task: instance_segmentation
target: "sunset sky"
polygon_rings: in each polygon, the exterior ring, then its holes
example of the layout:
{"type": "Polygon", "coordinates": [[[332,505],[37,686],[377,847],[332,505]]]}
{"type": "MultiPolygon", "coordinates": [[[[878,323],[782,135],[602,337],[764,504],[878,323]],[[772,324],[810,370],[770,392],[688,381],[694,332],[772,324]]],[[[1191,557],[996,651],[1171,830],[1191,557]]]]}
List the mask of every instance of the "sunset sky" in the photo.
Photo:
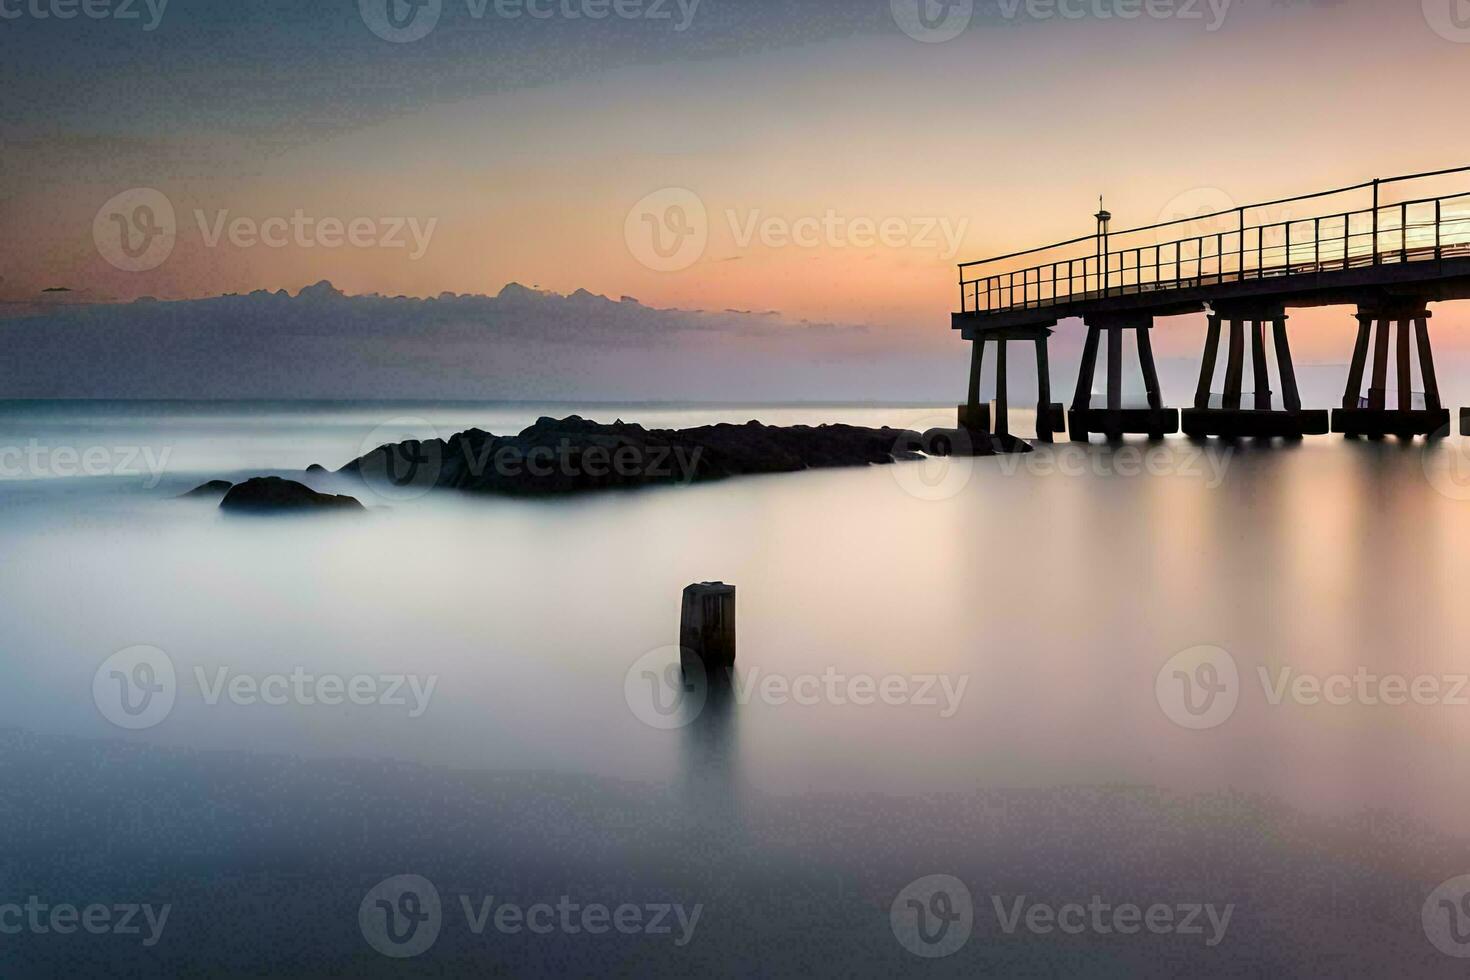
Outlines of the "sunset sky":
{"type": "MultiPolygon", "coordinates": [[[[0,26],[5,164],[0,180],[0,219],[9,233],[0,272],[0,299],[27,303],[48,287],[69,287],[68,302],[194,297],[331,282],[349,294],[495,293],[511,281],[568,294],[580,288],[666,308],[777,311],[786,319],[869,325],[903,342],[949,343],[948,314],[957,306],[956,262],[1089,233],[1100,193],[1121,227],[1396,174],[1470,164],[1462,129],[1470,53],[1470,18],[1454,19],[1456,0],[1372,4],[1366,0],[1179,0],[1172,18],[1043,17],[1055,4],[979,0],[966,30],[942,44],[915,40],[900,28],[905,0],[663,2],[651,16],[566,17],[587,0],[547,2],[550,18],[509,17],[471,0],[446,0],[432,32],[405,44],[381,39],[370,27],[372,0],[319,3],[176,0],[160,12],[139,0],[137,20],[37,17],[53,0],[6,0],[0,26]],[[159,191],[176,212],[177,244],[162,265],[133,273],[110,265],[93,238],[98,208],[133,187],[159,191]],[[363,242],[400,224],[406,247],[269,245],[212,234],[240,217],[258,225],[299,212],[309,221],[362,222],[363,242]],[[664,272],[634,211],[648,198],[699,202],[705,247],[664,272]]],[[[1348,328],[1339,311],[1303,314],[1302,359],[1345,360],[1348,328]]],[[[1162,356],[1197,353],[1198,330],[1160,337],[1162,356]]],[[[1466,341],[1452,309],[1435,321],[1447,347],[1466,341]]],[[[1066,9],[1120,9],[1071,0],[1066,9]]]]}

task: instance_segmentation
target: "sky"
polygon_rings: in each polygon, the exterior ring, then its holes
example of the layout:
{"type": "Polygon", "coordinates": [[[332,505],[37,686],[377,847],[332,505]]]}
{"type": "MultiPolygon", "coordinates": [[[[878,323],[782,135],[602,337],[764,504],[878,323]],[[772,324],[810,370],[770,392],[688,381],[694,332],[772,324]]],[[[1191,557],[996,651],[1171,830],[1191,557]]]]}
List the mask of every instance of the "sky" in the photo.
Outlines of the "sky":
{"type": "MultiPolygon", "coordinates": [[[[297,0],[0,0],[0,107],[5,165],[0,174],[0,308],[18,317],[65,304],[185,300],[330,282],[349,295],[496,294],[510,282],[569,296],[580,289],[658,309],[747,312],[789,324],[863,326],[901,352],[931,352],[945,372],[965,357],[948,324],[958,300],[956,263],[1091,233],[1099,194],[1122,227],[1399,174],[1469,164],[1459,124],[1470,66],[1470,5],[1463,0],[974,0],[738,0],[415,0],[297,0]],[[140,203],[152,218],[130,230],[144,255],[120,252],[121,221],[141,221],[140,203]]],[[[1294,316],[1298,360],[1329,365],[1347,361],[1354,321],[1340,308],[1294,316]]],[[[1203,325],[1196,318],[1156,334],[1161,358],[1197,359],[1203,325]]],[[[1434,322],[1441,347],[1470,350],[1463,311],[1449,304],[1434,322]]]]}

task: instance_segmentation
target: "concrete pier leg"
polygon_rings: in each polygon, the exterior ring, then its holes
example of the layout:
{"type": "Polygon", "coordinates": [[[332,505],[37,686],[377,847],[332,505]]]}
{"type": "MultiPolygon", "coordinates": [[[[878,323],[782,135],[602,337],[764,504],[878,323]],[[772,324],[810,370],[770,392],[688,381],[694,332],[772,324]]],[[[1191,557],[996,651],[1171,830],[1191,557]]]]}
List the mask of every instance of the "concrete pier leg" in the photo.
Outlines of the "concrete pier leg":
{"type": "Polygon", "coordinates": [[[1054,442],[1051,397],[1051,387],[1049,371],[1048,343],[1045,338],[1037,338],[1035,342],[1038,385],[1037,436],[1044,443],[1054,442]]]}
{"type": "Polygon", "coordinates": [[[972,341],[972,354],[970,370],[967,402],[972,412],[979,407],[980,400],[981,380],[984,356],[985,342],[979,339],[972,341]]]}
{"type": "Polygon", "coordinates": [[[1386,390],[1389,354],[1390,350],[1389,321],[1378,317],[1375,322],[1374,353],[1372,383],[1369,392],[1369,409],[1381,411],[1386,409],[1386,390]]]}
{"type": "Polygon", "coordinates": [[[728,681],[736,656],[736,588],[721,582],[692,584],[683,590],[680,633],[681,667],[686,678],[703,676],[713,682],[728,681]]]}
{"type": "MultiPolygon", "coordinates": [[[[1079,370],[1079,375],[1073,402],[1074,422],[1078,413],[1086,412],[1091,407],[1092,389],[1095,379],[1096,363],[1100,339],[1098,327],[1089,325],[1082,358],[1079,370]]],[[[1086,442],[1089,437],[1089,432],[1074,425],[1071,432],[1072,441],[1086,442]]]]}
{"type": "Polygon", "coordinates": [[[1357,410],[1362,394],[1362,386],[1367,360],[1372,322],[1372,318],[1361,313],[1357,316],[1359,328],[1342,408],[1349,410],[1357,410]]]}
{"type": "Polygon", "coordinates": [[[1427,330],[1427,314],[1415,320],[1419,359],[1422,379],[1425,387],[1426,409],[1437,412],[1442,409],[1432,351],[1427,330]]]}
{"type": "Polygon", "coordinates": [[[1216,315],[1209,316],[1206,344],[1202,362],[1200,378],[1196,393],[1194,407],[1199,410],[1208,410],[1217,362],[1221,331],[1221,318],[1216,315]]]}
{"type": "Polygon", "coordinates": [[[1121,417],[1122,403],[1122,327],[1112,326],[1108,328],[1108,364],[1107,387],[1108,410],[1107,419],[1107,438],[1112,442],[1122,441],[1122,421],[1121,417]]]}
{"type": "Polygon", "coordinates": [[[1396,359],[1398,394],[1398,407],[1400,411],[1413,411],[1412,394],[1412,361],[1410,329],[1410,320],[1400,318],[1397,322],[1397,344],[1396,359]]]}
{"type": "MultiPolygon", "coordinates": [[[[1140,324],[1137,328],[1137,342],[1141,368],[1143,374],[1148,403],[1151,410],[1159,413],[1163,408],[1161,390],[1151,344],[1151,327],[1140,324]]],[[[1162,440],[1164,436],[1163,431],[1155,431],[1149,432],[1149,438],[1155,441],[1162,440]]]]}
{"type": "Polygon", "coordinates": [[[1285,317],[1279,317],[1273,323],[1275,353],[1283,391],[1283,399],[1286,410],[1292,412],[1300,412],[1302,408],[1288,337],[1285,317]]]}
{"type": "Polygon", "coordinates": [[[1267,356],[1265,345],[1265,323],[1260,320],[1252,320],[1251,325],[1251,338],[1254,399],[1254,409],[1261,411],[1270,411],[1272,406],[1272,394],[1267,356]]]}
{"type": "Polygon", "coordinates": [[[1009,437],[1008,398],[1008,366],[1007,357],[1008,341],[1004,338],[997,340],[996,393],[995,436],[1002,438],[1009,437]]]}
{"type": "Polygon", "coordinates": [[[1231,319],[1230,325],[1229,347],[1225,382],[1224,408],[1230,410],[1239,410],[1241,406],[1244,346],[1243,323],[1239,320],[1231,319]]]}

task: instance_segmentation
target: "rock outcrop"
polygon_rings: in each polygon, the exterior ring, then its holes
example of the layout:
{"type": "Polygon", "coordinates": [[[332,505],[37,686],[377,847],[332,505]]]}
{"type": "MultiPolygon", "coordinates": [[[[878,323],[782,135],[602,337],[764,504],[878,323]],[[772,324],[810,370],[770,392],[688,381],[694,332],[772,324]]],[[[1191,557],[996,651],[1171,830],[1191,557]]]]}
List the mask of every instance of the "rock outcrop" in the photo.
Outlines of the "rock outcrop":
{"type": "MultiPolygon", "coordinates": [[[[479,493],[538,496],[648,485],[697,483],[740,475],[796,472],[808,469],[889,464],[963,450],[968,455],[994,455],[998,448],[986,437],[959,440],[906,430],[839,425],[775,427],[752,421],[743,425],[721,424],[681,430],[648,429],[633,423],[600,424],[574,415],[562,420],[543,418],[516,436],[499,436],[474,428],[445,440],[411,441],[382,447],[348,464],[337,472],[391,490],[444,488],[479,493]]],[[[1022,442],[1012,451],[1030,451],[1022,442]]]]}
{"type": "Polygon", "coordinates": [[[326,511],[351,512],[364,510],[363,505],[351,496],[318,493],[305,485],[277,477],[255,478],[233,486],[220,502],[220,509],[228,512],[260,514],[326,511]]]}
{"type": "Polygon", "coordinates": [[[212,497],[217,498],[222,497],[230,491],[234,485],[230,482],[223,480],[211,480],[183,494],[179,495],[179,499],[190,499],[212,497]]]}

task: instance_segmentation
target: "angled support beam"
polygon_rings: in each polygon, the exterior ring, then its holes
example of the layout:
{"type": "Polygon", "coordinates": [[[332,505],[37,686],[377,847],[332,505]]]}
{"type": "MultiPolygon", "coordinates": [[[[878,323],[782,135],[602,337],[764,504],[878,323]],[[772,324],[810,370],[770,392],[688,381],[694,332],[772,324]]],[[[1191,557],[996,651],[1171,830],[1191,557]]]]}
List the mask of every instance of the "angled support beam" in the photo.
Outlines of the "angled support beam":
{"type": "Polygon", "coordinates": [[[1386,319],[1375,319],[1373,374],[1369,393],[1369,409],[1381,411],[1386,409],[1386,390],[1390,344],[1389,328],[1391,323],[1386,319]]]}
{"type": "Polygon", "coordinates": [[[1210,315],[1208,322],[1208,328],[1199,384],[1196,393],[1194,407],[1199,410],[1208,409],[1217,362],[1221,330],[1221,318],[1217,315],[1210,315]]]}
{"type": "Polygon", "coordinates": [[[1284,407],[1291,412],[1300,412],[1302,408],[1286,326],[1286,316],[1275,319],[1273,326],[1276,358],[1283,391],[1284,407]]]}
{"type": "Polygon", "coordinates": [[[979,407],[983,362],[984,358],[985,340],[975,338],[972,342],[972,353],[969,380],[967,404],[973,409],[979,407]]]}
{"type": "Polygon", "coordinates": [[[1137,329],[1137,344],[1149,407],[1156,411],[1163,408],[1160,386],[1151,344],[1151,327],[1140,325],[1137,329]]]}
{"type": "Polygon", "coordinates": [[[1360,312],[1357,316],[1359,327],[1342,407],[1347,410],[1357,410],[1362,394],[1362,386],[1367,360],[1371,330],[1372,318],[1360,312]]]}
{"type": "Polygon", "coordinates": [[[1426,410],[1437,411],[1442,409],[1434,363],[1427,327],[1428,313],[1415,320],[1421,374],[1425,388],[1426,410]]]}
{"type": "Polygon", "coordinates": [[[1100,338],[1098,326],[1089,326],[1083,352],[1073,404],[1073,409],[1078,412],[1090,408],[1100,338]]]}

